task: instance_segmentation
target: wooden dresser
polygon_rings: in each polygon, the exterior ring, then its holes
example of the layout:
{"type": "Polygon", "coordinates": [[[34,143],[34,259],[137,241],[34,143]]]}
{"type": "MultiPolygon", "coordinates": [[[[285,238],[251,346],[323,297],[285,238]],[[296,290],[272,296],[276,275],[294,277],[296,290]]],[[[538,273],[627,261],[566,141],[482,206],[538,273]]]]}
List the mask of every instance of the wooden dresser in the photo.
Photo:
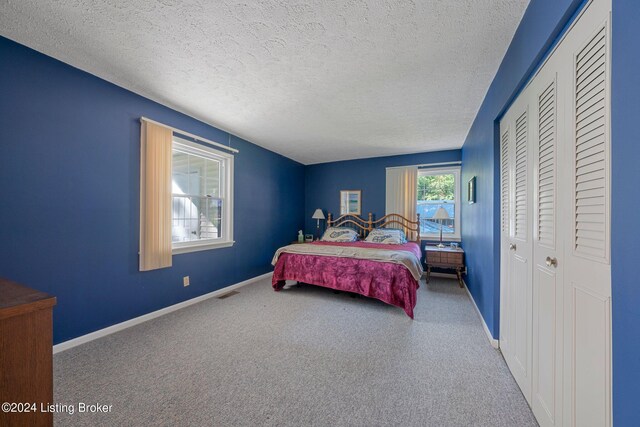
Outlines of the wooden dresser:
{"type": "Polygon", "coordinates": [[[52,327],[52,310],[57,298],[4,279],[0,279],[0,403],[35,403],[36,411],[24,412],[6,412],[6,408],[0,409],[0,426],[53,426],[53,413],[40,411],[41,405],[53,404],[52,327]]]}
{"type": "Polygon", "coordinates": [[[462,276],[463,273],[466,269],[464,262],[464,251],[461,247],[453,248],[446,246],[440,249],[436,246],[427,245],[425,248],[425,257],[427,269],[427,275],[426,280],[428,284],[432,267],[446,269],[454,269],[458,278],[460,287],[463,287],[462,276]]]}

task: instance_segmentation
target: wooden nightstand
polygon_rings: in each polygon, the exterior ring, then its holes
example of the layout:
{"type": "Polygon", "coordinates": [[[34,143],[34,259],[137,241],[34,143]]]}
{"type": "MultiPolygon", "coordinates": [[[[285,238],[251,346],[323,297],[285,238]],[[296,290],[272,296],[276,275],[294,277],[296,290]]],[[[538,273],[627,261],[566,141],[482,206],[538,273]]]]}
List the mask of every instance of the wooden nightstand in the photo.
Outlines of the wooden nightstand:
{"type": "Polygon", "coordinates": [[[462,274],[466,269],[464,262],[464,251],[461,247],[456,248],[452,248],[446,245],[443,249],[436,246],[427,245],[425,248],[427,271],[426,282],[429,283],[430,275],[432,267],[455,270],[459,281],[459,286],[463,288],[462,274]]]}

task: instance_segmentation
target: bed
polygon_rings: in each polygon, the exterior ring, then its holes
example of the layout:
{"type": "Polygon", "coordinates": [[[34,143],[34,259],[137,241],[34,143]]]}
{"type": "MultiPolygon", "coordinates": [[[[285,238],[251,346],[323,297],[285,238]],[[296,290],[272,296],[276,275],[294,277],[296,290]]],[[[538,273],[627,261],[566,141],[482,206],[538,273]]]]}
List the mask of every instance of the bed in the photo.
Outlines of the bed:
{"type": "Polygon", "coordinates": [[[282,290],[288,280],[325,287],[341,291],[346,291],[377,299],[386,303],[403,309],[408,316],[413,319],[413,311],[416,304],[417,291],[423,271],[421,261],[419,215],[416,221],[412,221],[398,214],[388,214],[376,221],[369,215],[367,220],[355,215],[344,215],[334,219],[328,213],[327,228],[335,227],[355,229],[362,240],[351,242],[331,242],[319,241],[308,243],[292,244],[278,249],[273,257],[274,272],[271,284],[276,292],[282,290]],[[395,244],[368,242],[363,241],[369,234],[394,228],[404,230],[408,241],[404,243],[395,244]]]}

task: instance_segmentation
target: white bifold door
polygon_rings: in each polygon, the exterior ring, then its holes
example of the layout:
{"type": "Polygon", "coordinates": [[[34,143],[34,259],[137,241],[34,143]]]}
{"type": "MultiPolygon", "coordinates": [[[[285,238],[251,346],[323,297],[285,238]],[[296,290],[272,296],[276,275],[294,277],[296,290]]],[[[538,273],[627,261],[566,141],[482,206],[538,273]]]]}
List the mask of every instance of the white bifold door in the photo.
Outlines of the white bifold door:
{"type": "Polygon", "coordinates": [[[519,96],[501,122],[502,206],[502,269],[503,283],[509,283],[503,289],[502,319],[509,320],[501,322],[501,345],[504,356],[525,397],[530,400],[531,392],[532,358],[531,350],[532,326],[532,266],[531,228],[532,208],[531,197],[533,188],[531,178],[532,164],[530,120],[530,111],[525,97],[519,96]]]}
{"type": "Polygon", "coordinates": [[[577,19],[500,121],[501,285],[500,346],[508,365],[541,426],[611,426],[611,316],[609,166],[610,132],[610,0],[593,0],[586,5],[577,19]]]}

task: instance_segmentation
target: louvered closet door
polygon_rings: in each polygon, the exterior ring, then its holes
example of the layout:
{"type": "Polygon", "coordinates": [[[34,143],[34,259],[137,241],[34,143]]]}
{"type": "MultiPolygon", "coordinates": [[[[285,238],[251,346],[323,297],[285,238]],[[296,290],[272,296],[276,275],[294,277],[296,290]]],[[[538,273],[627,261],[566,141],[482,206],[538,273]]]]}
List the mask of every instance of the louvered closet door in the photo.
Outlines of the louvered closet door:
{"type": "Polygon", "coordinates": [[[530,120],[527,99],[528,90],[525,90],[503,118],[504,129],[509,129],[510,146],[508,150],[509,179],[509,236],[504,243],[506,254],[506,282],[503,282],[504,290],[505,313],[502,318],[506,333],[507,348],[503,348],[503,354],[509,367],[527,400],[530,400],[532,379],[531,374],[532,359],[531,352],[532,327],[531,320],[532,281],[531,268],[531,244],[532,234],[530,229],[532,210],[531,162],[529,149],[530,137],[530,120]]]}
{"type": "Polygon", "coordinates": [[[500,289],[500,347],[503,354],[510,355],[512,351],[511,346],[511,302],[509,268],[510,251],[509,247],[511,240],[511,217],[510,210],[511,204],[510,200],[511,188],[511,166],[510,162],[513,154],[511,153],[513,146],[511,139],[512,135],[510,125],[511,118],[510,114],[506,114],[501,121],[500,126],[500,169],[501,221],[501,264],[500,279],[502,285],[500,289]]]}
{"type": "Polygon", "coordinates": [[[563,110],[564,104],[558,95],[557,72],[557,58],[552,56],[537,75],[531,87],[532,138],[534,199],[533,234],[533,306],[532,314],[533,334],[533,381],[531,405],[540,426],[562,426],[562,370],[563,320],[562,316],[563,288],[562,282],[564,263],[557,263],[562,251],[562,239],[557,239],[558,223],[558,165],[563,161],[558,150],[558,134],[562,132],[563,118],[558,112],[563,110]]]}
{"type": "Polygon", "coordinates": [[[501,348],[508,366],[542,426],[611,426],[611,320],[610,223],[610,18],[611,0],[592,0],[583,9],[573,25],[525,89],[514,102],[500,124],[501,148],[501,348]]]}
{"type": "Polygon", "coordinates": [[[610,102],[610,18],[611,2],[598,0],[592,2],[563,42],[564,56],[568,59],[563,71],[568,92],[566,109],[568,128],[564,139],[567,161],[561,171],[560,177],[569,187],[565,193],[566,213],[560,234],[565,241],[564,344],[565,363],[563,371],[565,378],[564,411],[565,425],[578,426],[611,426],[611,289],[610,252],[610,102]]]}

